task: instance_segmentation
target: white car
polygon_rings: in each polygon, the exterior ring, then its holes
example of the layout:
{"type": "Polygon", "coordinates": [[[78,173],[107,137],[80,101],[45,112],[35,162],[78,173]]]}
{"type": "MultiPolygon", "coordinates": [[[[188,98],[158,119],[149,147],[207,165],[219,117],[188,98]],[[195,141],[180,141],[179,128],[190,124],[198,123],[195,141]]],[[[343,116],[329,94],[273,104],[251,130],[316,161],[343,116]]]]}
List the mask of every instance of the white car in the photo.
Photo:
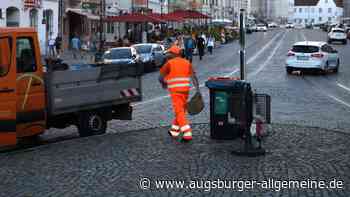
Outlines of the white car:
{"type": "Polygon", "coordinates": [[[286,64],[286,70],[289,75],[294,71],[299,70],[310,70],[323,71],[332,70],[337,73],[339,68],[340,61],[339,59],[338,52],[325,42],[305,41],[301,42],[298,42],[293,45],[292,49],[290,49],[287,55],[286,64]]]}
{"type": "Polygon", "coordinates": [[[293,29],[294,28],[294,24],[292,23],[287,23],[285,26],[285,28],[289,29],[293,29]]]}
{"type": "Polygon", "coordinates": [[[275,23],[273,22],[268,24],[268,28],[277,28],[279,26],[275,23]]]}
{"type": "Polygon", "coordinates": [[[257,32],[261,31],[266,32],[267,30],[267,28],[265,24],[258,24],[257,27],[257,32]]]}
{"type": "Polygon", "coordinates": [[[343,44],[347,44],[347,35],[344,29],[340,28],[332,28],[330,32],[328,34],[328,43],[333,43],[331,42],[339,41],[343,43],[343,44]]]}

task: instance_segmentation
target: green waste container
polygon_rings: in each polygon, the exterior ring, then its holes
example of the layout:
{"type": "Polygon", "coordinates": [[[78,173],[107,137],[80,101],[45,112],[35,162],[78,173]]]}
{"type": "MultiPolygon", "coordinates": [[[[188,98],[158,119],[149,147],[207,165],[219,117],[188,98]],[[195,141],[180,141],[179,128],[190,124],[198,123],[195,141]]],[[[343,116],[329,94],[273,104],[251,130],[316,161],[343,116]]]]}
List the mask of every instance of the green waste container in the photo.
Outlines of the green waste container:
{"type": "Polygon", "coordinates": [[[250,128],[253,118],[252,110],[253,100],[253,93],[250,84],[244,81],[237,80],[230,78],[212,78],[207,81],[205,85],[209,88],[210,94],[210,134],[212,139],[225,140],[231,140],[236,138],[242,136],[245,131],[250,128]]]}

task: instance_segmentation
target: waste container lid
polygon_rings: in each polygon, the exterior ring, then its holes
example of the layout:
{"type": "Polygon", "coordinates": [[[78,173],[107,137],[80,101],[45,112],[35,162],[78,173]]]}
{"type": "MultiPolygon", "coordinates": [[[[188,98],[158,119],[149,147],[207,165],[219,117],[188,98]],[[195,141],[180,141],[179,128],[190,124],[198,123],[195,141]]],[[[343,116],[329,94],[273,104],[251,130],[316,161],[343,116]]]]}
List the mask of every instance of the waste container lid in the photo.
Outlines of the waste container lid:
{"type": "Polygon", "coordinates": [[[218,79],[209,79],[205,84],[209,89],[222,90],[238,91],[243,90],[246,88],[250,89],[250,83],[243,81],[239,80],[235,80],[228,78],[229,79],[220,78],[218,79]]]}

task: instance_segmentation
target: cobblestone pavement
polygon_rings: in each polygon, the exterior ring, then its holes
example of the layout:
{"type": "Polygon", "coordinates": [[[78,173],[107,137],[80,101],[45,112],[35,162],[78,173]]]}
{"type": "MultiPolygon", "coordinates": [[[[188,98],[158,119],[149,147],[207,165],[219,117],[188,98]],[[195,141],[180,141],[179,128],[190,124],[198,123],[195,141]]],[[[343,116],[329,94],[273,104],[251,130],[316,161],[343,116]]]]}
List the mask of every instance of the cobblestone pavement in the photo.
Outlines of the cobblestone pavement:
{"type": "Polygon", "coordinates": [[[275,124],[270,127],[268,136],[264,140],[265,148],[269,151],[265,157],[251,158],[238,157],[231,154],[232,150],[240,146],[241,140],[227,141],[218,141],[210,139],[208,124],[196,124],[194,128],[194,141],[188,144],[178,143],[169,137],[165,128],[161,128],[82,138],[55,143],[24,150],[0,154],[0,196],[9,197],[34,196],[55,196],[59,197],[66,196],[299,196],[341,196],[346,197],[350,196],[350,153],[347,149],[350,145],[350,135],[345,133],[322,129],[296,126],[275,124]],[[238,188],[229,190],[213,189],[209,192],[205,192],[204,186],[200,189],[157,189],[154,180],[186,180],[249,180],[264,181],[272,178],[277,181],[290,180],[311,180],[328,181],[335,179],[343,182],[343,189],[284,189],[278,192],[268,189],[256,187],[242,192],[236,192],[238,188]],[[150,190],[140,190],[139,181],[143,178],[149,178],[151,182],[150,190]]]}

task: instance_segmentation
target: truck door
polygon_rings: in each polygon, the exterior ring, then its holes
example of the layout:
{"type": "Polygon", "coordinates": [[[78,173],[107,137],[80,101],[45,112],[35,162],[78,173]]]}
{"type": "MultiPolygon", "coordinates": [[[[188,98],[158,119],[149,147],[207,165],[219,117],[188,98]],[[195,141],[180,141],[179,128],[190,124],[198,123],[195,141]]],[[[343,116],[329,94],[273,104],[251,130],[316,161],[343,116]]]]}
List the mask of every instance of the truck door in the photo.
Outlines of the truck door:
{"type": "Polygon", "coordinates": [[[10,37],[3,34],[0,37],[0,146],[15,145],[16,143],[16,79],[16,70],[14,66],[14,59],[12,55],[14,53],[13,46],[13,39],[10,37]]]}
{"type": "Polygon", "coordinates": [[[17,123],[16,127],[17,133],[17,137],[23,137],[37,135],[45,131],[45,119],[46,115],[45,110],[45,97],[43,75],[41,60],[37,38],[34,34],[20,34],[16,39],[16,60],[17,76],[16,80],[17,96],[17,123]]]}

